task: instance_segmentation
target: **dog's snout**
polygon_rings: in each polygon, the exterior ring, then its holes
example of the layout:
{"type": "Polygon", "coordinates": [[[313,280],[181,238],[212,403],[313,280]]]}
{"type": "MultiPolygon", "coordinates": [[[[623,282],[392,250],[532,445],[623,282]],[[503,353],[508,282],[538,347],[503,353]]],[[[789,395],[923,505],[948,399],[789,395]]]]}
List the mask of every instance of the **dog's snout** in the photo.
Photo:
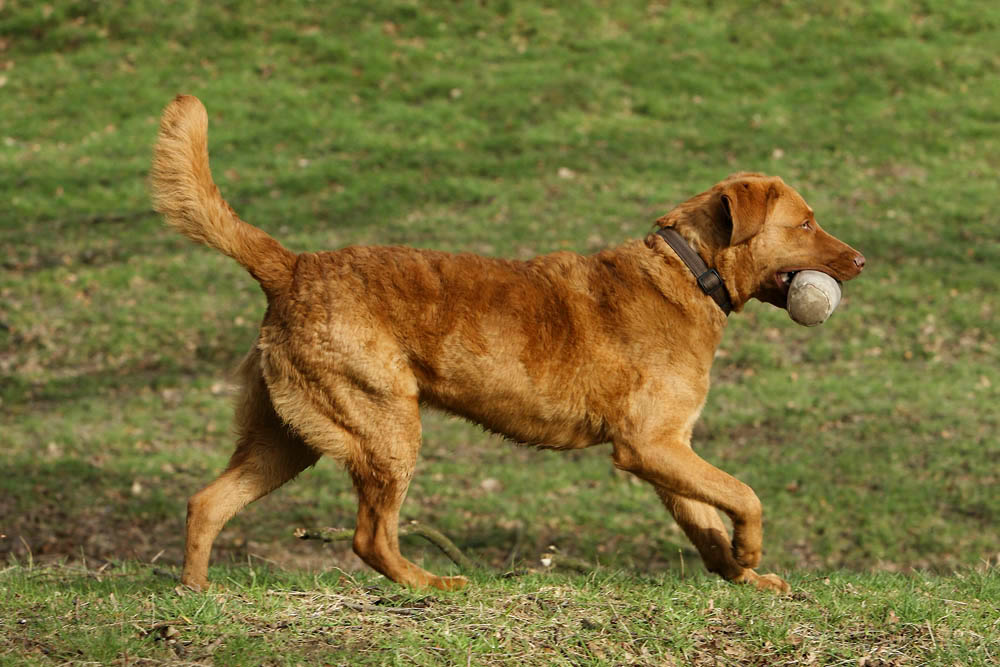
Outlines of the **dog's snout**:
{"type": "Polygon", "coordinates": [[[860,253],[856,253],[853,259],[855,265],[859,271],[863,269],[865,265],[866,261],[865,257],[860,253]]]}

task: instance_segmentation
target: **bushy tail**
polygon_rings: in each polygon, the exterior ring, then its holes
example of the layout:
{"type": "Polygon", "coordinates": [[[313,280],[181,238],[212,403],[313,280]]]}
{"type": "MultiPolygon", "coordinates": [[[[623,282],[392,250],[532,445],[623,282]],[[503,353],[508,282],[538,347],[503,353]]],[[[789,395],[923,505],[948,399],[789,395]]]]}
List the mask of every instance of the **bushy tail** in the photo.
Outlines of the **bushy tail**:
{"type": "Polygon", "coordinates": [[[237,261],[249,271],[269,296],[282,291],[290,284],[296,256],[263,231],[241,220],[222,197],[211,176],[207,145],[207,115],[204,107],[197,97],[182,95],[172,101],[163,112],[151,170],[151,185],[154,208],[163,215],[169,225],[193,240],[211,246],[237,261]]]}

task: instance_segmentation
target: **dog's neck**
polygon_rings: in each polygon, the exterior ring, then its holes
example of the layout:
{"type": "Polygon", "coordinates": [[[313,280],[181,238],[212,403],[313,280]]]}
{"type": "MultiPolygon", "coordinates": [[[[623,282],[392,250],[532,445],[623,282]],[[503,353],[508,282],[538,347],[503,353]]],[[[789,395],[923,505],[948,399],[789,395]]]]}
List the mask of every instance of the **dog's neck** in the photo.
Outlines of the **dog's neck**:
{"type": "MultiPolygon", "coordinates": [[[[754,284],[752,276],[755,275],[753,258],[747,243],[737,246],[715,247],[709,243],[705,243],[703,237],[689,233],[683,228],[676,229],[695,253],[699,255],[707,267],[718,272],[729,298],[732,312],[740,312],[754,294],[758,286],[754,284]]],[[[677,256],[677,252],[670,248],[665,239],[659,252],[677,256]]],[[[651,238],[662,238],[662,234],[656,233],[651,238]]]]}
{"type": "Polygon", "coordinates": [[[723,278],[715,268],[710,268],[700,254],[694,250],[685,238],[672,227],[663,227],[656,232],[671,248],[693,274],[700,289],[708,296],[712,298],[723,312],[728,316],[733,309],[730,297],[723,278]]]}
{"type": "MultiPolygon", "coordinates": [[[[715,269],[723,280],[733,312],[740,312],[759,287],[754,281],[755,265],[749,246],[745,243],[735,246],[728,245],[728,238],[715,222],[718,216],[709,212],[713,208],[705,206],[701,196],[678,207],[656,222],[663,227],[672,227],[700,257],[709,269],[715,269]]],[[[677,253],[665,248],[665,252],[677,253]]]]}

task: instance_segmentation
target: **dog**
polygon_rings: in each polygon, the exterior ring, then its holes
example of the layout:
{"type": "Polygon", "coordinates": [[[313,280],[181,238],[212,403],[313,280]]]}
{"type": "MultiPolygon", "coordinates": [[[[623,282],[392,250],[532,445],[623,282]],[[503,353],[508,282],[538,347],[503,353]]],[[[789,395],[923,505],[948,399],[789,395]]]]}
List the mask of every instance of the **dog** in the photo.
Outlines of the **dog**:
{"type": "Polygon", "coordinates": [[[353,549],[365,563],[400,585],[454,590],[466,585],[466,577],[433,575],[400,555],[397,522],[421,445],[421,405],[454,413],[519,443],[568,451],[610,442],[614,466],[649,482],[700,554],[708,571],[762,590],[789,591],[789,585],[775,574],[757,574],[762,548],[762,505],[752,488],[700,458],[691,447],[691,434],[709,392],[710,369],[730,311],[739,311],[751,298],[785,308],[790,278],[796,271],[814,268],[844,282],[858,276],[866,262],[862,254],[822,230],[804,199],[779,178],[738,172],[668,212],[648,236],[589,256],[560,251],[523,262],[402,247],[348,247],[335,251],[293,253],[263,231],[241,220],[220,195],[209,170],[206,111],[197,97],[179,96],[163,110],[150,177],[154,205],[173,229],[236,260],[258,281],[268,301],[257,341],[239,367],[242,388],[236,408],[237,446],[224,473],[189,499],[182,584],[204,590],[212,544],[224,524],[244,506],[274,490],[326,455],[346,466],[359,498],[353,549]],[[732,540],[717,510],[732,519],[732,540]]]}

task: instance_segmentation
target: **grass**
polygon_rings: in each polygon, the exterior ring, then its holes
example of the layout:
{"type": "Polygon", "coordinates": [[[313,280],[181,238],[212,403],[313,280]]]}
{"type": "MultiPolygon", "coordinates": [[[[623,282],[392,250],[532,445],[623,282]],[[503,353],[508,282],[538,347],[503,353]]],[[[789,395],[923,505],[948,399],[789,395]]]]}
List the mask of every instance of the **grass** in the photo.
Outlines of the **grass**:
{"type": "Polygon", "coordinates": [[[592,663],[681,665],[750,664],[981,664],[997,655],[997,577],[971,573],[955,576],[839,573],[795,581],[798,592],[790,597],[765,596],[700,575],[685,579],[676,574],[640,575],[617,572],[574,577],[547,574],[513,578],[476,576],[477,586],[453,595],[429,595],[405,591],[371,575],[277,573],[252,562],[245,566],[213,570],[226,589],[206,594],[174,593],[172,580],[137,564],[94,570],[10,568],[0,576],[0,610],[9,621],[6,644],[28,661],[171,662],[230,664],[298,663],[351,664],[571,664],[592,663]]]}
{"type": "MultiPolygon", "coordinates": [[[[987,2],[863,3],[579,3],[572,12],[538,3],[168,3],[0,2],[0,371],[0,552],[10,561],[0,580],[4,608],[0,630],[0,661],[361,661],[486,662],[765,662],[874,660],[976,664],[997,656],[996,596],[1000,379],[996,330],[1000,260],[995,221],[1000,81],[996,57],[1000,10],[987,2]],[[423,458],[403,514],[440,527],[469,553],[500,570],[533,566],[549,546],[605,566],[590,579],[543,572],[509,580],[477,574],[475,590],[453,596],[413,596],[362,570],[348,550],[292,540],[294,527],[353,526],[354,499],[346,476],[328,461],[234,519],[214,550],[223,592],[178,597],[148,563],[172,574],[180,560],[185,499],[223,467],[231,444],[228,372],[251,343],[265,302],[251,279],[232,262],[169,233],[150,210],[145,181],[159,110],[178,91],[199,95],[209,109],[212,162],[222,191],[242,215],[297,251],[362,243],[398,243],[518,258],[560,249],[588,252],[647,234],[655,217],[735,170],[759,170],[780,175],[805,195],[825,227],[865,253],[869,264],[831,320],[818,329],[797,328],[784,313],[758,303],[732,318],[713,373],[713,390],[694,437],[700,454],[755,487],[765,506],[765,567],[788,576],[801,598],[760,598],[710,579],[649,488],[611,470],[606,447],[567,455],[514,448],[446,416],[426,415],[423,458]],[[426,604],[419,616],[370,611],[374,599],[426,604]],[[530,594],[547,602],[512,616],[530,594]],[[156,638],[168,621],[181,639],[156,638]]],[[[417,541],[406,552],[437,571],[450,565],[417,541]]]]}

